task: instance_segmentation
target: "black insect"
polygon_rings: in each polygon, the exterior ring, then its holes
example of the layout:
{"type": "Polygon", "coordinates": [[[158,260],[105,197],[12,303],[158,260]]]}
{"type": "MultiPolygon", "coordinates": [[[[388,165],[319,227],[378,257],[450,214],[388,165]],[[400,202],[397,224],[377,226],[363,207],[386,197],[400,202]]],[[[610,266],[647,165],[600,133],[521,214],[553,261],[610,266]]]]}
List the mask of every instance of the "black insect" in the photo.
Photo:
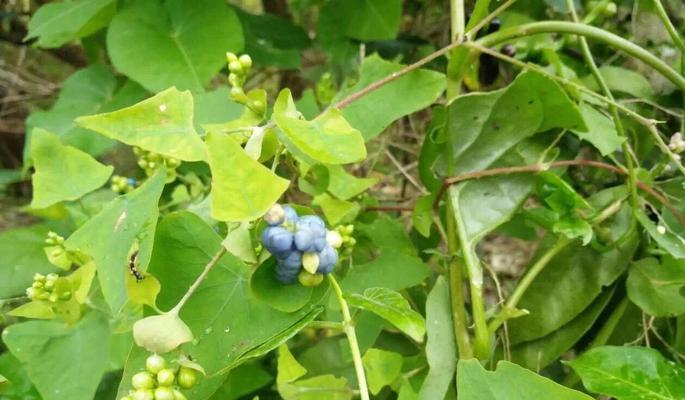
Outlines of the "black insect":
{"type": "Polygon", "coordinates": [[[136,264],[136,260],[138,252],[136,251],[131,254],[129,261],[129,269],[132,276],[134,276],[137,281],[141,281],[145,279],[145,276],[140,273],[137,269],[136,264]]]}

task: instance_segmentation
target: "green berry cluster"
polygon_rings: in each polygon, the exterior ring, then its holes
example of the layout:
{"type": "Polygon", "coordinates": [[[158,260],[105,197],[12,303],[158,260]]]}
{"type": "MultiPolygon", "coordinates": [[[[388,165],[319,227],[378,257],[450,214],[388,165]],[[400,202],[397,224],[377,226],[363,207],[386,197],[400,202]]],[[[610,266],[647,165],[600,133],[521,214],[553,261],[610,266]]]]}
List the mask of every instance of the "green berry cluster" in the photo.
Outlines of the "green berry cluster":
{"type": "Polygon", "coordinates": [[[83,256],[77,251],[72,251],[67,249],[64,244],[66,239],[56,233],[51,231],[48,235],[45,241],[46,246],[44,249],[46,255],[50,263],[63,269],[68,270],[75,263],[81,265],[83,256]]]}
{"type": "Polygon", "coordinates": [[[123,194],[127,193],[131,191],[135,188],[137,184],[136,180],[132,178],[128,178],[124,176],[117,175],[113,175],[111,179],[111,187],[110,185],[111,190],[117,193],[123,194]]]}
{"type": "Polygon", "coordinates": [[[252,60],[249,55],[243,54],[239,56],[233,53],[229,52],[226,55],[229,73],[228,77],[228,81],[231,87],[230,93],[233,100],[248,107],[258,114],[264,113],[265,105],[261,100],[251,99],[249,95],[245,93],[244,86],[247,76],[251,69],[252,65],[252,60]]]}
{"type": "Polygon", "coordinates": [[[134,389],[130,391],[128,395],[124,396],[119,400],[187,400],[187,398],[179,389],[190,389],[195,386],[197,379],[196,371],[191,368],[181,366],[176,370],[169,368],[165,359],[161,355],[153,354],[146,359],[146,370],[133,375],[131,382],[134,389]]]}
{"type": "Polygon", "coordinates": [[[64,278],[60,278],[57,274],[51,273],[46,276],[39,273],[34,275],[32,286],[26,289],[26,293],[30,300],[35,301],[46,301],[54,304],[58,302],[67,301],[71,299],[72,295],[71,285],[69,281],[64,278]]]}
{"type": "Polygon", "coordinates": [[[167,183],[176,179],[176,173],[175,169],[180,166],[181,161],[175,158],[166,156],[148,151],[138,147],[134,147],[133,150],[138,159],[138,166],[144,170],[147,176],[153,175],[157,170],[163,166],[167,168],[167,183]]]}
{"type": "Polygon", "coordinates": [[[352,235],[354,231],[354,227],[351,223],[347,225],[343,225],[337,226],[334,230],[340,235],[341,241],[341,245],[339,251],[341,255],[350,255],[353,249],[356,244],[356,239],[352,235]]]}

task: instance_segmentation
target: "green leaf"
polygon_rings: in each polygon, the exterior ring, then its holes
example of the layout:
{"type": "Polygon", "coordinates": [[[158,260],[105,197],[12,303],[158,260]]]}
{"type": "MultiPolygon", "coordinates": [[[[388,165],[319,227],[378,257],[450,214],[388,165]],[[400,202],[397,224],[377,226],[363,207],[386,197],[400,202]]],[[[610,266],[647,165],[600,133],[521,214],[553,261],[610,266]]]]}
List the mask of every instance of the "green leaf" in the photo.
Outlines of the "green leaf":
{"type": "Polygon", "coordinates": [[[350,270],[341,284],[344,292],[353,293],[361,293],[365,288],[376,286],[382,286],[392,290],[400,290],[417,285],[422,282],[429,276],[431,272],[428,266],[417,257],[408,256],[389,249],[382,251],[379,257],[372,261],[366,263],[355,265],[354,269],[350,270]],[[403,271],[398,274],[397,271],[403,271]]]}
{"type": "Polygon", "coordinates": [[[551,380],[510,362],[504,361],[499,362],[495,371],[485,371],[477,359],[459,360],[457,375],[458,400],[519,400],[542,399],[567,400],[593,400],[590,396],[558,384],[551,380]]]}
{"type": "Polygon", "coordinates": [[[422,343],[426,329],[425,322],[422,316],[412,309],[408,301],[399,293],[384,287],[372,287],[364,291],[363,295],[354,292],[346,297],[351,305],[374,313],[389,322],[416,341],[422,343]]]}
{"type": "Polygon", "coordinates": [[[113,64],[117,69],[152,92],[158,92],[171,86],[176,86],[183,90],[202,91],[211,78],[225,65],[225,52],[230,51],[237,53],[243,48],[243,36],[240,22],[232,9],[221,0],[141,0],[128,3],[112,20],[107,33],[107,49],[113,64]]]}
{"type": "Polygon", "coordinates": [[[32,383],[25,370],[22,366],[19,360],[14,357],[11,352],[7,351],[0,355],[0,371],[8,381],[4,385],[0,384],[0,393],[8,400],[40,400],[40,395],[32,383]]]}
{"type": "Polygon", "coordinates": [[[619,137],[614,124],[612,120],[588,104],[581,104],[580,109],[587,127],[586,130],[575,129],[571,131],[580,138],[589,142],[598,149],[603,156],[610,154],[619,149],[626,138],[619,137]]]}
{"type": "Polygon", "coordinates": [[[41,223],[14,229],[10,229],[0,232],[0,270],[0,298],[9,298],[24,294],[25,289],[31,285],[35,273],[46,274],[58,270],[47,259],[43,250],[47,233],[52,229],[46,224],[41,223]]]}
{"type": "Polygon", "coordinates": [[[243,222],[233,227],[229,227],[229,231],[224,240],[223,245],[227,251],[240,259],[244,262],[252,264],[256,263],[258,261],[255,252],[255,248],[252,242],[250,230],[250,222],[243,222]]]}
{"type": "MultiPolygon", "coordinates": [[[[419,69],[411,72],[366,95],[342,109],[342,115],[350,124],[361,132],[363,138],[367,141],[378,135],[394,121],[404,116],[429,107],[441,95],[445,88],[446,83],[444,74],[433,71],[419,69]]],[[[340,92],[334,103],[401,69],[403,65],[383,60],[379,56],[374,54],[364,60],[361,68],[359,81],[354,85],[340,92]]]]}
{"type": "Polygon", "coordinates": [[[124,196],[117,197],[109,203],[96,215],[89,220],[68,238],[65,244],[70,250],[80,250],[94,259],[97,269],[98,277],[105,299],[112,310],[117,314],[127,301],[126,294],[125,275],[132,247],[137,243],[139,249],[137,260],[140,266],[145,266],[149,260],[158,214],[158,203],[164,184],[166,173],[163,169],[142,185],[124,196]]]}
{"type": "Polygon", "coordinates": [[[281,283],[276,279],[275,274],[276,260],[272,257],[257,268],[252,274],[250,278],[250,287],[255,296],[277,310],[285,312],[293,312],[298,310],[305,306],[311,299],[315,288],[311,287],[306,287],[298,283],[290,285],[285,285],[281,283]]]}
{"type": "Polygon", "coordinates": [[[338,28],[343,29],[348,37],[362,41],[387,40],[394,39],[400,27],[402,16],[402,0],[346,0],[338,1],[337,9],[341,24],[338,28]]]}
{"type": "Polygon", "coordinates": [[[277,381],[278,384],[289,383],[295,381],[306,374],[307,370],[300,364],[296,360],[288,348],[287,344],[283,344],[279,347],[278,354],[278,359],[277,366],[278,370],[277,381]]]}
{"type": "Polygon", "coordinates": [[[643,399],[666,400],[673,400],[685,398],[685,381],[681,378],[685,372],[684,368],[665,359],[657,350],[639,347],[625,347],[605,346],[590,350],[576,359],[569,363],[574,370],[581,378],[585,387],[590,391],[603,394],[621,400],[636,400],[643,399]]]}
{"type": "Polygon", "coordinates": [[[36,170],[32,177],[33,189],[33,198],[31,204],[31,208],[45,208],[60,202],[70,200],[76,200],[88,193],[104,185],[108,180],[113,170],[113,166],[104,166],[88,154],[73,147],[62,144],[58,136],[39,128],[33,131],[31,146],[31,155],[36,170]]]}
{"type": "Polygon", "coordinates": [[[38,9],[29,22],[26,40],[38,38],[34,45],[44,48],[54,48],[89,35],[107,25],[116,10],[116,0],[76,0],[70,1],[46,4],[38,9]]]}
{"type": "MultiPolygon", "coordinates": [[[[578,108],[554,81],[532,70],[519,75],[511,85],[504,89],[484,94],[470,94],[461,96],[452,101],[448,107],[448,135],[453,136],[455,165],[455,170],[464,173],[485,169],[520,142],[536,133],[555,128],[584,129],[585,124],[578,108]]],[[[446,170],[446,154],[438,161],[437,170],[443,174],[446,170]]]]}
{"type": "Polygon", "coordinates": [[[144,280],[140,281],[130,273],[126,275],[126,291],[129,301],[136,304],[146,305],[153,308],[156,307],[156,299],[161,289],[161,286],[159,282],[154,276],[148,274],[144,275],[144,280]]]}
{"type": "Polygon", "coordinates": [[[416,200],[412,214],[412,224],[415,230],[425,237],[429,237],[430,235],[431,227],[433,223],[433,204],[435,199],[435,195],[426,195],[420,197],[416,200]]]}
{"type": "Polygon", "coordinates": [[[279,128],[277,132],[280,141],[294,154],[310,164],[322,163],[327,164],[345,164],[363,160],[366,156],[366,149],[360,132],[351,126],[337,109],[331,108],[310,121],[304,120],[296,109],[290,90],[284,89],[280,93],[274,107],[273,118],[279,128]]]}
{"type": "Polygon", "coordinates": [[[222,134],[210,133],[207,138],[207,148],[209,155],[209,162],[212,173],[212,183],[211,196],[212,216],[216,219],[224,221],[249,221],[261,217],[281,196],[289,186],[289,181],[278,176],[257,161],[248,156],[238,143],[232,137],[222,134]]]}
{"type": "Polygon", "coordinates": [[[312,205],[320,206],[329,224],[333,226],[346,222],[351,222],[358,214],[361,208],[358,203],[350,201],[336,199],[324,193],[315,197],[312,201],[312,205]]]}
{"type": "Polygon", "coordinates": [[[250,55],[256,65],[265,67],[269,66],[287,69],[296,69],[300,67],[301,50],[309,46],[311,41],[308,36],[306,31],[300,27],[295,25],[290,21],[272,14],[266,13],[260,15],[250,14],[239,9],[235,9],[243,27],[245,39],[245,53],[250,55]]]}
{"type": "MultiPolygon", "coordinates": [[[[610,90],[627,94],[635,98],[652,99],[655,97],[655,92],[647,78],[641,73],[625,68],[607,65],[600,68],[600,73],[607,84],[610,90]]],[[[599,90],[596,81],[592,75],[583,78],[583,82],[592,90],[599,90]]]]}
{"type": "Polygon", "coordinates": [[[211,398],[213,400],[238,400],[273,382],[273,377],[257,362],[249,362],[242,365],[230,371],[223,385],[211,398]]]}
{"type": "Polygon", "coordinates": [[[629,299],[650,315],[658,317],[670,317],[685,314],[685,272],[685,260],[677,260],[667,255],[662,258],[661,262],[654,258],[648,258],[637,261],[631,265],[628,278],[626,283],[629,299]]]}
{"type": "Polygon", "coordinates": [[[190,329],[176,313],[173,309],[171,312],[146,317],[135,322],[133,326],[133,336],[136,344],[150,352],[159,354],[163,354],[171,351],[183,344],[193,340],[193,335],[190,329]]]}
{"type": "Polygon", "coordinates": [[[680,259],[685,259],[685,239],[679,235],[673,232],[665,226],[656,224],[641,210],[636,210],[636,218],[654,241],[662,248],[675,258],[680,259]]]}
{"type": "Polygon", "coordinates": [[[12,354],[19,359],[44,400],[92,400],[107,364],[110,338],[109,324],[105,316],[92,310],[84,316],[82,320],[74,325],[68,325],[63,322],[53,321],[31,321],[12,325],[4,330],[2,337],[12,354]]]}
{"type": "Polygon", "coordinates": [[[241,104],[235,102],[231,100],[229,87],[222,86],[212,91],[193,94],[193,101],[194,105],[193,109],[194,125],[197,132],[204,132],[203,126],[208,125],[224,123],[239,118],[243,114],[245,107],[241,104]]]}
{"type": "Polygon", "coordinates": [[[284,400],[319,400],[323,399],[330,400],[349,400],[353,398],[353,391],[348,387],[346,378],[337,378],[332,375],[323,375],[286,384],[278,385],[279,393],[284,400]]]}
{"type": "Polygon", "coordinates": [[[327,191],[337,198],[343,200],[348,200],[360,194],[377,183],[378,179],[373,177],[369,178],[359,178],[349,173],[340,165],[327,165],[329,180],[327,191]]]}
{"type": "Polygon", "coordinates": [[[392,384],[399,376],[401,372],[403,361],[402,355],[394,352],[371,348],[364,355],[362,359],[364,368],[366,375],[369,388],[372,394],[377,395],[384,386],[392,384]]]}
{"type": "Polygon", "coordinates": [[[107,113],[81,117],[75,120],[78,125],[132,146],[137,146],[146,150],[187,161],[198,161],[206,159],[204,144],[195,131],[193,124],[193,98],[189,91],[180,91],[172,87],[152,97],[127,108],[107,113]]]}
{"type": "MultiPolygon", "coordinates": [[[[247,359],[263,355],[282,344],[311,322],[322,310],[313,304],[321,299],[313,299],[309,305],[293,313],[279,312],[255,297],[248,285],[250,269],[237,258],[226,253],[210,272],[194,294],[180,312],[180,317],[190,328],[196,340],[181,347],[182,351],[206,369],[208,377],[200,381],[193,392],[193,400],[203,400],[209,398],[224,382],[223,374],[247,359]]],[[[160,280],[162,290],[157,299],[158,306],[162,309],[169,309],[177,303],[221,246],[221,239],[213,229],[196,216],[188,212],[171,213],[160,223],[155,237],[154,252],[148,270],[160,280]]],[[[142,369],[148,352],[136,347],[131,353],[127,362],[119,392],[120,397],[130,389],[130,377],[142,369]]]]}
{"type": "Polygon", "coordinates": [[[31,301],[13,309],[7,314],[9,315],[19,317],[29,318],[34,319],[52,319],[56,316],[52,308],[48,303],[40,301],[31,301]]]}
{"type": "Polygon", "coordinates": [[[614,291],[612,290],[605,290],[595,301],[575,318],[571,321],[546,336],[527,342],[522,343],[511,348],[511,361],[535,371],[539,371],[555,361],[565,353],[584,336],[597,320],[602,312],[606,307],[614,291]]]}
{"type": "MultiPolygon", "coordinates": [[[[595,250],[576,241],[568,245],[555,256],[535,279],[519,301],[518,308],[528,310],[531,314],[509,321],[508,326],[511,343],[516,344],[540,338],[549,334],[571,321],[590,305],[601,292],[603,287],[611,284],[626,270],[637,246],[637,236],[631,233],[624,239],[620,246],[604,251],[595,250]],[[565,293],[558,297],[557,293],[565,293]]],[[[605,223],[614,241],[618,239],[630,229],[631,209],[625,204],[616,215],[605,223]]],[[[621,186],[603,191],[590,198],[591,204],[598,209],[604,208],[615,201],[615,196],[621,196],[625,191],[625,187],[621,186]]],[[[552,244],[551,238],[542,243],[537,254],[532,261],[537,260],[552,244]]]]}
{"type": "MultiPolygon", "coordinates": [[[[127,81],[120,86],[110,68],[100,64],[96,64],[86,68],[78,70],[63,82],[57,99],[51,109],[46,111],[40,110],[32,112],[26,120],[27,127],[26,131],[30,133],[34,128],[39,127],[55,133],[60,136],[63,143],[76,147],[92,155],[97,156],[110,149],[115,142],[109,138],[77,126],[74,121],[76,117],[114,110],[131,105],[147,97],[147,92],[135,82],[127,81]]],[[[30,146],[28,142],[24,151],[28,153],[30,146]]],[[[29,155],[25,154],[25,160],[28,161],[29,155]]]]}
{"type": "Polygon", "coordinates": [[[454,378],[456,369],[457,350],[455,345],[449,289],[447,282],[441,275],[436,281],[426,300],[426,318],[427,340],[425,352],[429,368],[428,374],[421,387],[418,398],[427,400],[434,399],[443,399],[454,378]]]}

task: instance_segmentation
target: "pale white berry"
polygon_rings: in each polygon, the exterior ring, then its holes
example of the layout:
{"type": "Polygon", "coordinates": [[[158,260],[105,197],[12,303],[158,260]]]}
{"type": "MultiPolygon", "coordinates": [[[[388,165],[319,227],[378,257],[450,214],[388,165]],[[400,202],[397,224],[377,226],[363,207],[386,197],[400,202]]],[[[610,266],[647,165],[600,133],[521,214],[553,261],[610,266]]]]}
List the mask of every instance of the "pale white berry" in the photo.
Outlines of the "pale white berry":
{"type": "Polygon", "coordinates": [[[343,240],[341,235],[337,231],[333,230],[334,231],[327,231],[326,238],[326,242],[330,245],[335,248],[339,248],[342,246],[343,240]]]}

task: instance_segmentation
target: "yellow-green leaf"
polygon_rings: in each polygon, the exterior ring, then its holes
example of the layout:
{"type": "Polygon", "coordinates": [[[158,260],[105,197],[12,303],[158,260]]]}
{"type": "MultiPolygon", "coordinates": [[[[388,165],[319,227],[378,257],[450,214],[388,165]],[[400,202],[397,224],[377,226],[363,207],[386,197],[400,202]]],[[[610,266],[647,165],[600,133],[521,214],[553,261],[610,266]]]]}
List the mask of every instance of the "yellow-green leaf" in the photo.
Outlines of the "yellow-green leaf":
{"type": "Polygon", "coordinates": [[[112,112],[80,117],[75,121],[78,125],[124,143],[185,161],[200,161],[206,159],[205,149],[201,139],[195,130],[193,122],[193,97],[189,91],[180,91],[172,87],[148,99],[142,101],[132,106],[112,112]]]}
{"type": "Polygon", "coordinates": [[[366,157],[366,150],[361,133],[349,124],[338,109],[331,108],[310,121],[305,120],[295,108],[293,99],[289,90],[284,88],[279,95],[274,107],[274,120],[279,128],[278,137],[291,153],[310,164],[322,163],[329,164],[343,164],[355,162],[362,160],[366,157]]]}
{"type": "Polygon", "coordinates": [[[207,145],[210,167],[212,174],[211,207],[212,217],[224,221],[249,221],[260,217],[276,202],[289,186],[289,181],[278,176],[257,161],[248,156],[239,144],[232,137],[222,134],[210,133],[207,138],[207,145]]]}
{"type": "Polygon", "coordinates": [[[59,202],[69,200],[75,200],[105,184],[113,171],[113,166],[104,166],[88,154],[71,146],[64,145],[56,135],[40,128],[35,128],[32,133],[31,154],[36,171],[32,178],[34,194],[31,204],[31,208],[45,208],[59,202]]]}

